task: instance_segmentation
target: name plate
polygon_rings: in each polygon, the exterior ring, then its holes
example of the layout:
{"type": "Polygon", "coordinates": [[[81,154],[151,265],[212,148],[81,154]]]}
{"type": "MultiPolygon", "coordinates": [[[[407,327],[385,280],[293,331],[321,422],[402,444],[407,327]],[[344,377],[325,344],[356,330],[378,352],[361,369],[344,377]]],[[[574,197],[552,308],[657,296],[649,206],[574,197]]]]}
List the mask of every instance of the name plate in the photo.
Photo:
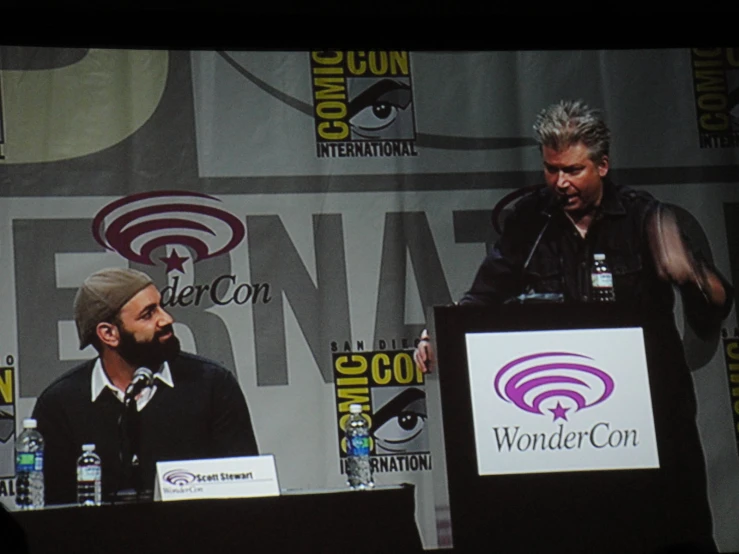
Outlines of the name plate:
{"type": "Polygon", "coordinates": [[[233,498],[276,496],[280,494],[276,470],[274,454],[257,456],[157,462],[154,495],[154,501],[166,501],[200,499],[233,498]]]}

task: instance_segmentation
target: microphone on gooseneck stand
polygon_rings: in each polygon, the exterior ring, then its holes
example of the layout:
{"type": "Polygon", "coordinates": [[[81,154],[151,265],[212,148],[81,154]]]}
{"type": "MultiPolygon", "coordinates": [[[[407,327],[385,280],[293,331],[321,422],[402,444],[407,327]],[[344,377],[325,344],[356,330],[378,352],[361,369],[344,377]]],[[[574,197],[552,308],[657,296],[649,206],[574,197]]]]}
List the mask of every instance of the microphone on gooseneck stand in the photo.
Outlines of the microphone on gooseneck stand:
{"type": "Polygon", "coordinates": [[[123,404],[118,422],[119,444],[120,476],[118,485],[115,492],[123,501],[138,499],[140,485],[139,480],[139,462],[138,458],[140,431],[140,420],[135,399],[143,389],[153,384],[153,373],[149,368],[141,367],[135,371],[131,382],[126,389],[123,404]]]}
{"type": "Polygon", "coordinates": [[[149,368],[141,367],[135,371],[131,382],[125,392],[124,405],[128,406],[135,401],[136,396],[145,388],[151,386],[153,382],[153,373],[149,368]]]}
{"type": "MultiPolygon", "coordinates": [[[[529,252],[521,269],[521,275],[522,283],[526,271],[538,247],[543,236],[551,223],[552,217],[552,212],[555,206],[558,207],[564,206],[567,202],[567,198],[557,195],[555,198],[556,202],[551,205],[548,209],[541,213],[547,218],[544,224],[538,234],[529,252]]],[[[563,295],[559,293],[536,293],[530,285],[520,294],[509,299],[504,303],[524,303],[528,301],[537,302],[559,302],[563,301],[563,295]]]]}

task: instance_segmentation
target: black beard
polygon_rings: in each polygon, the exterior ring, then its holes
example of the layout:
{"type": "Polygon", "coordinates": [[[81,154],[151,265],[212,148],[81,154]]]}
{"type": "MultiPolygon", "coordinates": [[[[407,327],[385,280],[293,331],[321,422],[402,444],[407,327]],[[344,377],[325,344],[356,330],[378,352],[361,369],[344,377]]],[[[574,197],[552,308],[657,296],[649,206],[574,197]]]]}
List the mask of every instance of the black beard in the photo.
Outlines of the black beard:
{"type": "Polygon", "coordinates": [[[147,367],[156,373],[164,361],[171,361],[180,353],[180,344],[178,339],[174,334],[171,325],[156,334],[150,341],[142,342],[137,341],[133,335],[119,325],[120,342],[117,349],[118,353],[126,362],[135,367],[147,367]],[[170,332],[173,332],[172,336],[163,343],[158,342],[159,337],[170,332]]]}

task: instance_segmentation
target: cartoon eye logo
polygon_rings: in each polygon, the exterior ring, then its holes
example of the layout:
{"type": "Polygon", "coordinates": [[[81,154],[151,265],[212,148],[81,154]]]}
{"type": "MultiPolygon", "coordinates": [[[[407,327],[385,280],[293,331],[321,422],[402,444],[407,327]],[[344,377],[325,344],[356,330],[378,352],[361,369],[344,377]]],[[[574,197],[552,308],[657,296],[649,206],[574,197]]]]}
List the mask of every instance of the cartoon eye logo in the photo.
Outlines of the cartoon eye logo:
{"type": "Polygon", "coordinates": [[[0,409],[0,443],[7,443],[14,434],[15,420],[12,413],[4,410],[0,409]]]}
{"type": "Polygon", "coordinates": [[[408,388],[389,401],[375,413],[374,418],[375,429],[374,435],[377,452],[388,452],[395,453],[408,451],[413,442],[421,439],[427,417],[425,398],[425,392],[416,388],[408,388]]]}
{"type": "Polygon", "coordinates": [[[410,104],[412,97],[411,90],[408,85],[389,79],[382,79],[371,86],[351,100],[348,105],[348,112],[349,122],[354,132],[360,137],[370,139],[379,137],[381,133],[393,124],[398,117],[400,110],[405,110],[410,104]]]}

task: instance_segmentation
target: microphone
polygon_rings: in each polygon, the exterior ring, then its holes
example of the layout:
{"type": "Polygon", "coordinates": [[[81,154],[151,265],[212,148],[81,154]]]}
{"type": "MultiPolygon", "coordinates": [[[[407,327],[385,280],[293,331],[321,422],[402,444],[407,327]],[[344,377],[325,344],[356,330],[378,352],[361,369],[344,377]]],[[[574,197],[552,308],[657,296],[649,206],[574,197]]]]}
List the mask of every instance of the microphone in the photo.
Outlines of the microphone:
{"type": "Polygon", "coordinates": [[[134,373],[132,380],[125,392],[124,403],[127,407],[144,388],[151,386],[153,382],[153,373],[149,368],[143,367],[139,367],[134,373]]]}
{"type": "MultiPolygon", "coordinates": [[[[552,205],[546,210],[542,212],[546,219],[527,255],[526,259],[521,269],[521,278],[523,279],[526,271],[536,251],[543,236],[551,223],[554,206],[562,206],[568,200],[556,197],[557,204],[552,205]]],[[[535,293],[530,283],[526,290],[522,290],[521,294],[513,297],[503,303],[507,304],[515,302],[522,303],[527,301],[542,302],[561,302],[564,296],[560,293],[535,293]]]]}
{"type": "Polygon", "coordinates": [[[546,220],[534,242],[522,267],[521,273],[523,274],[527,269],[536,250],[541,240],[551,221],[551,213],[548,211],[543,213],[546,217],[546,220]]]}

